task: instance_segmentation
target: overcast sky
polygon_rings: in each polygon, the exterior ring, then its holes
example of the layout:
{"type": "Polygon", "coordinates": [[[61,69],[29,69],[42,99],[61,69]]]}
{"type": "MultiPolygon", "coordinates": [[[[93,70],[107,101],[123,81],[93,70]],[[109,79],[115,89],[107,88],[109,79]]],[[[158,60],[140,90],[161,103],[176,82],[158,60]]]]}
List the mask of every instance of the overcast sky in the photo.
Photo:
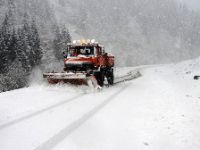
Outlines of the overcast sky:
{"type": "Polygon", "coordinates": [[[200,9],[200,0],[178,0],[187,4],[192,8],[196,9],[200,9]]]}

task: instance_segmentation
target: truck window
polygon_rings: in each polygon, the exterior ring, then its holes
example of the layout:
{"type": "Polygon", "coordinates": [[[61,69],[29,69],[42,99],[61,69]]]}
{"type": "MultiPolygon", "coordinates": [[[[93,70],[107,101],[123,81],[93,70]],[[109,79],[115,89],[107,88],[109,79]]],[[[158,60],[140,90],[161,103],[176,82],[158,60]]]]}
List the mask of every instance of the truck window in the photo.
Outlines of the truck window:
{"type": "Polygon", "coordinates": [[[101,47],[97,47],[97,55],[102,55],[102,51],[101,47]]]}
{"type": "Polygon", "coordinates": [[[80,55],[83,55],[87,57],[87,56],[94,55],[94,47],[90,46],[91,47],[87,46],[89,47],[85,46],[77,46],[79,47],[74,47],[70,49],[69,50],[69,57],[76,57],[80,55]]]}

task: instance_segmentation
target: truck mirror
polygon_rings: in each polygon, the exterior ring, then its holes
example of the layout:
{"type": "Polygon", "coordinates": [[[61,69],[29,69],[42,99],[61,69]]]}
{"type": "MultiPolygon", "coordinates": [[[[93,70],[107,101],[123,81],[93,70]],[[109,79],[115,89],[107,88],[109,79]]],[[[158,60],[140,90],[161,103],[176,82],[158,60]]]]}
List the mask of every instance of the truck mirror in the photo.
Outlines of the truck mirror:
{"type": "Polygon", "coordinates": [[[105,48],[103,46],[102,50],[102,54],[105,54],[105,48]]]}
{"type": "Polygon", "coordinates": [[[65,52],[63,52],[63,57],[66,58],[67,58],[67,53],[65,52]]]}

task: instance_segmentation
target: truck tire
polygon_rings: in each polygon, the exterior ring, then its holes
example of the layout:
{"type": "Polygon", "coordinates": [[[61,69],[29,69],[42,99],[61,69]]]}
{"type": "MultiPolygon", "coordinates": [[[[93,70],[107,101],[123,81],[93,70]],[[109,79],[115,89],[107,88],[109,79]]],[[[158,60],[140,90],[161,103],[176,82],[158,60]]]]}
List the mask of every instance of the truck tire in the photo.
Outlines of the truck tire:
{"type": "Polygon", "coordinates": [[[113,69],[109,69],[109,71],[107,73],[107,77],[108,83],[109,85],[113,85],[114,83],[114,76],[113,69]]]}
{"type": "Polygon", "coordinates": [[[98,85],[102,87],[103,85],[104,87],[104,73],[101,71],[97,72],[95,72],[94,75],[97,81],[98,85]]]}

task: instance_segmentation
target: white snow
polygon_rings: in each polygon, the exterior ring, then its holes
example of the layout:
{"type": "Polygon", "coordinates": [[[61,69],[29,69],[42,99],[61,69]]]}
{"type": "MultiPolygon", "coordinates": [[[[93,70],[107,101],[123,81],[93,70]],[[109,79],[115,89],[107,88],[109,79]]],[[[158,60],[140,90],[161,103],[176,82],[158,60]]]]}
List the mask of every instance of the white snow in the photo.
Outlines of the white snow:
{"type": "MultiPolygon", "coordinates": [[[[101,92],[94,91],[84,86],[79,87],[64,85],[49,86],[46,84],[34,85],[30,87],[0,94],[0,150],[11,150],[15,149],[24,150],[46,150],[50,149],[57,150],[64,150],[68,149],[73,150],[146,150],[199,150],[200,146],[200,87],[200,81],[193,80],[193,76],[200,73],[200,59],[197,59],[175,64],[145,67],[140,67],[141,77],[137,79],[118,84],[109,88],[104,88],[101,92]]],[[[116,76],[119,76],[126,72],[134,70],[136,68],[116,68],[116,76]]]]}

